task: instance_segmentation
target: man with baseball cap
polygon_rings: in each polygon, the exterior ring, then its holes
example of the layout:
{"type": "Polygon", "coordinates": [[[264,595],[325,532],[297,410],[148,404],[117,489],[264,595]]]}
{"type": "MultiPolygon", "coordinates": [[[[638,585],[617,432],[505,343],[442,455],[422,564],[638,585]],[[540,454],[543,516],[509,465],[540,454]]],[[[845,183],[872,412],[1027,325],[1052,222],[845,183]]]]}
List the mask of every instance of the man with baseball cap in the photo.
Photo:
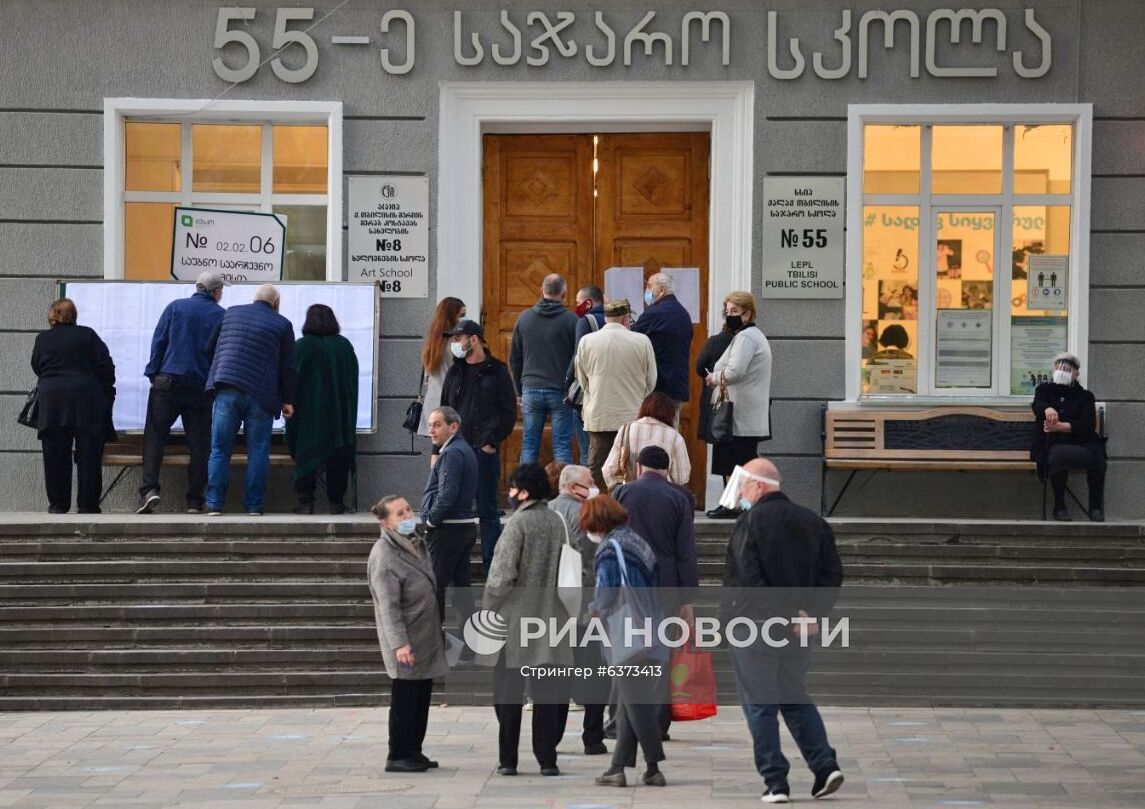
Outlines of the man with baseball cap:
{"type": "Polygon", "coordinates": [[[217,273],[207,271],[198,276],[193,295],[172,302],[164,309],[153,333],[150,358],[143,374],[151,381],[144,431],[142,476],[138,513],[151,513],[160,501],[159,476],[165,445],[175,420],[181,417],[189,449],[188,482],[185,505],[190,513],[203,510],[211,435],[211,399],[204,389],[211,362],[208,347],[212,335],[221,322],[224,312],[219,303],[225,283],[217,273]]]}
{"type": "Polygon", "coordinates": [[[517,418],[516,393],[512,378],[506,365],[491,354],[485,344],[483,329],[477,321],[463,319],[449,334],[451,338],[450,349],[455,359],[443,383],[441,404],[455,409],[461,415],[461,432],[476,454],[478,471],[476,503],[480,524],[482,559],[487,572],[502,529],[497,496],[500,477],[500,445],[512,432],[517,418]]]}
{"type": "Polygon", "coordinates": [[[1054,495],[1053,519],[1063,521],[1070,519],[1065,499],[1069,470],[1085,469],[1089,494],[1089,520],[1097,522],[1104,521],[1104,484],[1106,465],[1105,439],[1096,431],[1096,406],[1094,394],[1082,387],[1078,381],[1080,361],[1074,353],[1062,352],[1053,357],[1051,381],[1037,385],[1032,406],[1037,426],[1030,456],[1037,464],[1039,477],[1043,479],[1048,475],[1054,495]]]}

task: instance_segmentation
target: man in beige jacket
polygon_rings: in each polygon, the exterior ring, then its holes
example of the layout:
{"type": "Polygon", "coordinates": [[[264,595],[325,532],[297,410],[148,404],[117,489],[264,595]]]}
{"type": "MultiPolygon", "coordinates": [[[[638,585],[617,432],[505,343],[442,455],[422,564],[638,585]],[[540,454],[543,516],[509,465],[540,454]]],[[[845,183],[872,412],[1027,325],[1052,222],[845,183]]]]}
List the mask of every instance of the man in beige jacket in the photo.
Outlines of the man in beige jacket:
{"type": "Polygon", "coordinates": [[[627,299],[617,299],[605,304],[605,325],[598,331],[584,336],[578,346],[576,356],[576,376],[583,390],[583,406],[582,415],[586,432],[589,436],[588,466],[596,484],[603,492],[606,488],[601,469],[619,430],[637,417],[642,402],[654,389],[658,377],[653,345],[646,336],[629,330],[632,321],[630,307],[627,299]]]}

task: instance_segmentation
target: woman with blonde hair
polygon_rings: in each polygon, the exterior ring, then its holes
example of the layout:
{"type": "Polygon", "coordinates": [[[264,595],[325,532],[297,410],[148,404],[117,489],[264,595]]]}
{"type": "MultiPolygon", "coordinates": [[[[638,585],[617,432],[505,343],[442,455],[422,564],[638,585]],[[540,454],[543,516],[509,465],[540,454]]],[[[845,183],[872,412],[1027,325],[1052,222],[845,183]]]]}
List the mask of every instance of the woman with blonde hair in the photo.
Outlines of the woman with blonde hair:
{"type": "Polygon", "coordinates": [[[618,433],[602,469],[602,474],[609,491],[624,483],[634,481],[636,458],[644,447],[655,445],[665,449],[669,457],[668,479],[677,484],[687,486],[691,473],[691,465],[685,440],[673,426],[675,412],[674,402],[663,392],[654,392],[643,401],[636,420],[624,425],[618,433]]]}
{"type": "Polygon", "coordinates": [[[51,513],[67,513],[71,507],[73,458],[77,476],[76,510],[80,513],[98,513],[102,487],[102,455],[105,441],[115,439],[111,413],[115,395],[115,368],[107,346],[93,329],[77,324],[77,310],[73,301],[63,297],[51,304],[48,314],[49,329],[36,335],[31,361],[32,368],[38,378],[37,388],[39,405],[36,426],[42,446],[45,485],[51,513]]]}
{"type": "MultiPolygon", "coordinates": [[[[712,455],[712,474],[730,475],[736,465],[742,465],[757,457],[759,442],[770,439],[770,391],[772,367],[772,354],[768,341],[756,324],[758,310],[754,295],[746,290],[728,293],[724,302],[725,324],[735,334],[729,346],[717,361],[706,379],[714,404],[722,397],[733,404],[733,426],[731,440],[714,443],[712,455]]],[[[739,515],[738,511],[720,506],[706,513],[712,518],[730,518],[739,515]]]]}
{"type": "Polygon", "coordinates": [[[418,434],[429,437],[427,418],[441,403],[441,398],[445,377],[455,359],[450,350],[451,338],[448,334],[466,315],[466,307],[463,301],[455,297],[445,297],[437,305],[424,338],[421,356],[422,374],[422,384],[425,388],[422,412],[418,434]]]}

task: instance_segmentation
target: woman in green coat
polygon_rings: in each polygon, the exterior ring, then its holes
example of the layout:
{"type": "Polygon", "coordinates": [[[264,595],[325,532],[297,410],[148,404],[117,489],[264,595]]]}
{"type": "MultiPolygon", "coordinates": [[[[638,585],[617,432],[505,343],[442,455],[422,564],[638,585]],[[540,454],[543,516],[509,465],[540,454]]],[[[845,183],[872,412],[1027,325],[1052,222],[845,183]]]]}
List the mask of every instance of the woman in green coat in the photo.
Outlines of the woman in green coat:
{"type": "Polygon", "coordinates": [[[313,514],[318,470],[325,468],[327,495],[332,515],[346,512],[344,501],[350,472],[354,468],[358,396],[358,363],[352,344],[340,334],[340,327],[332,309],[322,303],[308,307],[302,338],[296,341],[294,355],[298,379],[294,416],[286,423],[286,443],[295,462],[294,486],[299,502],[293,512],[301,514],[313,514]]]}

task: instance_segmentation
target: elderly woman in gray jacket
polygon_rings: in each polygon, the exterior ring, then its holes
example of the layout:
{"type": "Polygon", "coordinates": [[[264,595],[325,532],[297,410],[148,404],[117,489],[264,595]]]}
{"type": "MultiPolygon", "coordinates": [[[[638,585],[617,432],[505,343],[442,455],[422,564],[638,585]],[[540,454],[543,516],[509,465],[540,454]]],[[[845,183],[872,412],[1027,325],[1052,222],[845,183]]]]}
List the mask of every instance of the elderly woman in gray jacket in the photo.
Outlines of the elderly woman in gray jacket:
{"type": "Polygon", "coordinates": [[[391,696],[389,718],[389,751],[385,768],[387,772],[422,773],[439,765],[422,754],[422,743],[426,734],[433,679],[447,674],[449,670],[444,651],[444,641],[437,602],[434,574],[425,545],[415,532],[416,520],[408,502],[402,497],[388,496],[381,499],[371,510],[381,524],[381,535],[371,551],[368,562],[368,576],[380,646],[387,673],[391,680],[391,696]]]}
{"type": "MultiPolygon", "coordinates": [[[[483,608],[498,612],[508,625],[507,641],[499,655],[478,655],[478,663],[494,665],[494,706],[499,725],[499,775],[517,775],[519,737],[526,680],[520,668],[532,666],[572,666],[573,658],[571,647],[534,640],[524,647],[520,637],[520,617],[568,619],[557,597],[556,584],[561,548],[567,538],[564,518],[547,508],[547,499],[552,494],[545,470],[537,464],[523,464],[509,478],[509,497],[517,506],[496,545],[487,579],[483,608]]],[[[543,776],[559,776],[556,748],[564,733],[572,684],[567,679],[538,677],[530,683],[534,706],[532,714],[532,747],[543,776]]]]}

